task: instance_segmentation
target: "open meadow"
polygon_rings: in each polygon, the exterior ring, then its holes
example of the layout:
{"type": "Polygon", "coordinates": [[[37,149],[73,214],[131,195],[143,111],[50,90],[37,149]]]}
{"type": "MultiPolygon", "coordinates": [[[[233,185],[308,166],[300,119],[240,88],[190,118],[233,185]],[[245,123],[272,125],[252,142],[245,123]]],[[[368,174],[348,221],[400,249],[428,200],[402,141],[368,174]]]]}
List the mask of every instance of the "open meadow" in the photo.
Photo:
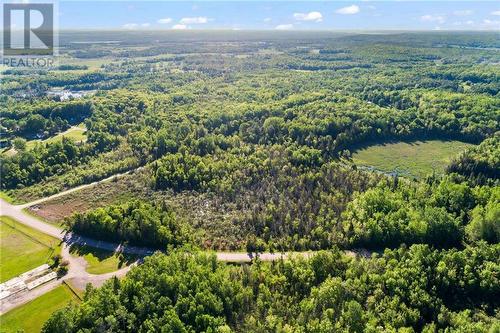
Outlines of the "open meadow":
{"type": "Polygon", "coordinates": [[[0,216],[0,283],[15,277],[20,274],[46,263],[50,263],[52,257],[60,252],[60,241],[38,231],[23,225],[8,217],[0,216]]]}
{"type": "Polygon", "coordinates": [[[411,177],[422,178],[433,173],[439,174],[443,174],[446,168],[454,157],[465,150],[474,146],[471,144],[454,140],[445,141],[441,140],[428,140],[424,141],[414,141],[390,142],[368,146],[364,147],[353,152],[352,159],[355,164],[361,166],[390,174],[394,174],[411,177]]]}
{"type": "Polygon", "coordinates": [[[44,323],[54,312],[63,308],[71,302],[75,304],[79,302],[78,298],[67,286],[63,284],[36,299],[17,308],[1,316],[0,317],[1,332],[10,333],[22,332],[29,333],[35,333],[40,332],[44,323]]]}

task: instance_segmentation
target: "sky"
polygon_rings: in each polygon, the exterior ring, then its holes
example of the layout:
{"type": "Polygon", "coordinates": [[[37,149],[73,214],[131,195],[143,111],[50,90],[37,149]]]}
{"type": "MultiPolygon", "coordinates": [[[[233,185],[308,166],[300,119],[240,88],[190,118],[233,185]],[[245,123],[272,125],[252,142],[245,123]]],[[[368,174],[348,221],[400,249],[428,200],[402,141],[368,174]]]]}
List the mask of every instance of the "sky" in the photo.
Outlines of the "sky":
{"type": "Polygon", "coordinates": [[[133,30],[150,29],[154,30],[167,29],[224,29],[245,30],[249,29],[286,30],[491,30],[500,31],[500,1],[317,1],[197,1],[78,1],[60,0],[58,5],[59,29],[126,29],[133,30]]]}

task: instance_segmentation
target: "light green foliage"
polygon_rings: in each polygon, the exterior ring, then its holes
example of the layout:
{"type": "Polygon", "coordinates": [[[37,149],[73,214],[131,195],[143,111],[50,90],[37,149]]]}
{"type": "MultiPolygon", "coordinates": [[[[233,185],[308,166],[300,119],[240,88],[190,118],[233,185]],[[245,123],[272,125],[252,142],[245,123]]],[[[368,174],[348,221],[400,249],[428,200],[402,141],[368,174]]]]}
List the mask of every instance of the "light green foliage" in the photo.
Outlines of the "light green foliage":
{"type": "Polygon", "coordinates": [[[26,144],[26,140],[22,138],[15,138],[13,141],[13,146],[17,151],[21,151],[25,150],[27,145],[26,144]]]}
{"type": "Polygon", "coordinates": [[[112,205],[105,208],[99,208],[83,214],[78,213],[67,219],[66,224],[71,230],[81,234],[85,234],[98,239],[129,242],[133,244],[145,245],[151,248],[167,249],[167,247],[178,247],[188,242],[190,237],[188,229],[186,225],[177,219],[174,213],[168,210],[166,206],[162,207],[154,206],[149,203],[133,200],[120,205],[112,205]]]}
{"type": "Polygon", "coordinates": [[[144,264],[136,268],[122,281],[112,280],[99,290],[88,290],[81,307],[68,308],[53,315],[45,325],[43,332],[54,332],[56,327],[68,327],[67,332],[86,330],[90,332],[131,330],[140,331],[151,329],[182,332],[227,332],[231,331],[260,332],[292,331],[333,332],[417,331],[424,327],[463,329],[465,324],[476,332],[487,332],[497,321],[491,314],[497,305],[499,257],[499,246],[481,244],[477,247],[463,250],[437,251],[423,245],[415,245],[408,249],[388,250],[381,256],[368,259],[346,258],[338,251],[321,252],[309,260],[298,259],[271,264],[258,262],[253,265],[232,266],[217,262],[215,256],[178,251],[167,256],[158,254],[146,259],[144,264]]]}
{"type": "Polygon", "coordinates": [[[492,191],[489,198],[486,203],[477,205],[472,211],[470,224],[466,226],[466,232],[468,237],[472,240],[477,240],[482,239],[492,243],[496,243],[500,242],[500,188],[496,187],[492,191]]]}

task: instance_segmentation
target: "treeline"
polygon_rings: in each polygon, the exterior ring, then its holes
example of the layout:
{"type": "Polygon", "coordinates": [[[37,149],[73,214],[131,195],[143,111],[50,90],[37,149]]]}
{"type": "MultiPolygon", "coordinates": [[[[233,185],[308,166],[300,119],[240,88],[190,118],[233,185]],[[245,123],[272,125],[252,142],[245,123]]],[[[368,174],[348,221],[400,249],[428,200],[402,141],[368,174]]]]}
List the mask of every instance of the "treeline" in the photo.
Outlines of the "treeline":
{"type": "Polygon", "coordinates": [[[319,253],[307,260],[299,259],[268,264],[257,261],[252,265],[231,266],[216,261],[216,257],[193,253],[176,252],[168,256],[157,254],[145,259],[144,264],[133,269],[124,280],[113,279],[99,289],[87,288],[83,302],[58,311],[45,323],[42,332],[143,332],[147,331],[164,332],[366,332],[394,331],[415,332],[493,332],[500,328],[495,312],[499,305],[500,293],[498,277],[500,246],[481,243],[476,247],[463,250],[437,251],[423,245],[385,251],[383,255],[365,259],[346,257],[336,250],[319,253]]]}
{"type": "MultiPolygon", "coordinates": [[[[176,94],[167,98],[157,95],[149,99],[137,94],[150,108],[144,111],[143,118],[137,117],[129,138],[130,143],[143,161],[150,161],[169,153],[177,152],[181,146],[195,155],[213,154],[216,150],[226,150],[246,144],[254,145],[295,144],[320,150],[323,159],[331,159],[356,144],[393,139],[428,138],[450,138],[478,142],[494,134],[498,127],[498,101],[489,96],[470,96],[429,91],[413,92],[405,91],[388,95],[377,95],[376,91],[355,93],[361,97],[353,97],[324,91],[293,94],[280,100],[256,105],[248,103],[235,107],[230,104],[222,106],[216,105],[201,112],[187,111],[167,115],[162,122],[152,115],[167,109],[185,109],[184,105],[197,104],[197,97],[185,96],[181,98],[176,94]],[[360,98],[362,97],[380,104],[376,105],[360,98]],[[381,101],[387,96],[388,101],[381,101]]],[[[117,115],[110,115],[108,119],[117,119],[117,115]]]]}
{"type": "Polygon", "coordinates": [[[28,202],[60,192],[64,190],[84,184],[95,182],[114,175],[118,176],[121,173],[130,171],[141,165],[126,144],[120,144],[117,148],[110,151],[104,152],[95,156],[91,156],[86,160],[71,167],[61,174],[56,174],[49,176],[43,180],[27,187],[17,186],[16,190],[8,190],[8,194],[15,194],[16,198],[21,201],[28,202]]]}
{"type": "Polygon", "coordinates": [[[85,144],[79,145],[69,138],[63,137],[61,141],[48,144],[38,144],[32,149],[21,151],[10,157],[4,155],[0,156],[0,165],[2,176],[0,182],[0,189],[18,189],[38,183],[51,176],[63,174],[79,164],[87,162],[92,156],[109,149],[118,145],[119,141],[117,137],[111,137],[107,134],[94,133],[85,144]]]}
{"type": "MultiPolygon", "coordinates": [[[[150,165],[152,185],[156,190],[191,191],[213,195],[218,200],[213,200],[214,210],[231,212],[231,224],[235,223],[241,227],[239,234],[242,239],[233,246],[279,251],[286,250],[326,249],[334,245],[341,245],[348,248],[361,247],[376,249],[387,247],[397,247],[401,244],[425,243],[438,248],[462,247],[466,243],[472,243],[481,239],[493,243],[500,241],[500,230],[498,226],[500,195],[497,187],[471,185],[462,177],[452,175],[447,177],[436,176],[429,178],[427,182],[414,183],[402,178],[365,173],[334,162],[323,162],[318,151],[305,147],[275,145],[264,149],[234,149],[229,153],[200,156],[183,153],[169,154],[150,165]],[[239,208],[234,212],[234,205],[239,208]]],[[[228,241],[228,237],[200,221],[205,230],[228,241]]]]}
{"type": "Polygon", "coordinates": [[[406,181],[391,187],[383,183],[378,186],[356,196],[348,205],[341,218],[341,226],[342,242],[350,246],[372,248],[396,247],[401,244],[426,243],[438,248],[459,247],[465,242],[474,242],[482,239],[494,244],[500,242],[500,189],[496,187],[471,187],[466,183],[455,182],[452,178],[446,178],[440,181],[436,181],[431,184],[421,183],[417,185],[409,185],[406,181]]]}
{"type": "Polygon", "coordinates": [[[306,147],[274,145],[260,147],[246,146],[200,157],[186,152],[166,155],[149,165],[153,188],[167,193],[171,190],[175,194],[182,192],[194,196],[206,196],[210,203],[209,209],[203,208],[204,213],[200,216],[191,216],[212,239],[212,247],[217,248],[218,239],[231,248],[243,248],[248,236],[253,235],[269,249],[279,250],[292,249],[299,250],[328,248],[333,243],[332,232],[338,218],[356,191],[362,192],[384,178],[380,175],[370,175],[333,162],[326,163],[322,160],[320,151],[306,147]],[[206,220],[206,213],[223,211],[229,214],[215,225],[210,225],[206,220]],[[233,229],[235,225],[239,226],[237,236],[224,231],[233,229]]]}
{"type": "MultiPolygon", "coordinates": [[[[69,117],[85,117],[87,141],[78,145],[66,138],[59,142],[37,144],[35,148],[21,151],[12,156],[0,155],[1,168],[3,177],[0,181],[0,188],[9,190],[22,188],[33,185],[54,176],[60,176],[77,167],[91,164],[97,161],[102,165],[93,166],[102,169],[108,169],[103,164],[107,161],[99,161],[99,156],[103,153],[115,149],[123,151],[127,149],[126,137],[130,129],[144,111],[146,104],[143,99],[132,94],[117,93],[104,96],[98,95],[95,100],[91,102],[77,101],[66,104],[56,103],[45,108],[40,105],[27,111],[10,111],[12,117],[17,117],[19,113],[26,115],[27,123],[31,124],[32,117],[38,119],[36,128],[42,130],[49,119],[57,114],[65,114],[69,117]]],[[[125,166],[118,167],[122,170],[136,167],[138,163],[128,160],[129,167],[125,166]]],[[[39,133],[32,128],[33,133],[39,133]]],[[[96,178],[87,178],[82,180],[94,179],[96,178]]],[[[95,174],[101,174],[97,170],[95,174]]]]}
{"type": "Polygon", "coordinates": [[[65,223],[70,230],[77,233],[98,239],[110,241],[125,242],[130,244],[146,246],[146,247],[166,250],[169,247],[175,248],[180,246],[189,242],[190,238],[190,233],[186,224],[176,217],[176,216],[167,206],[154,206],[148,203],[134,200],[118,205],[111,205],[104,208],[100,208],[84,213],[77,213],[66,219],[65,223]]]}
{"type": "Polygon", "coordinates": [[[93,70],[75,71],[62,70],[60,71],[51,71],[39,73],[41,75],[27,75],[19,77],[13,76],[6,76],[4,93],[11,97],[15,97],[22,100],[34,98],[41,98],[45,97],[47,92],[52,88],[62,88],[74,90],[98,90],[96,89],[108,90],[123,87],[127,79],[131,78],[130,74],[124,73],[111,73],[97,72],[93,70]]]}
{"type": "Polygon", "coordinates": [[[63,102],[55,102],[48,100],[43,100],[32,103],[16,103],[12,100],[8,99],[0,104],[3,108],[2,113],[1,125],[5,127],[7,133],[11,136],[19,136],[29,138],[45,138],[66,130],[70,125],[74,125],[80,123],[90,116],[92,112],[92,103],[87,100],[78,100],[63,102]]]}
{"type": "Polygon", "coordinates": [[[485,140],[478,146],[470,149],[462,153],[451,162],[447,168],[447,173],[458,173],[468,178],[472,181],[479,184],[496,184],[500,178],[500,135],[496,135],[493,137],[485,140]]]}

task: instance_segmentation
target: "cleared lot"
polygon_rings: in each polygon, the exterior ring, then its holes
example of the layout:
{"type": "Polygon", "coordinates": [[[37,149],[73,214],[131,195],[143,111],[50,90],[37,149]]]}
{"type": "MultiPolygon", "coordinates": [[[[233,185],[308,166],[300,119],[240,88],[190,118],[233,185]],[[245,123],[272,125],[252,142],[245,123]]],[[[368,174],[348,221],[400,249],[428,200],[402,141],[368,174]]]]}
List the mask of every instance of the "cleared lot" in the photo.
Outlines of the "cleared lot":
{"type": "Polygon", "coordinates": [[[0,216],[0,282],[4,282],[16,276],[48,262],[55,254],[60,252],[59,240],[37,231],[19,223],[8,217],[0,216]]]}

